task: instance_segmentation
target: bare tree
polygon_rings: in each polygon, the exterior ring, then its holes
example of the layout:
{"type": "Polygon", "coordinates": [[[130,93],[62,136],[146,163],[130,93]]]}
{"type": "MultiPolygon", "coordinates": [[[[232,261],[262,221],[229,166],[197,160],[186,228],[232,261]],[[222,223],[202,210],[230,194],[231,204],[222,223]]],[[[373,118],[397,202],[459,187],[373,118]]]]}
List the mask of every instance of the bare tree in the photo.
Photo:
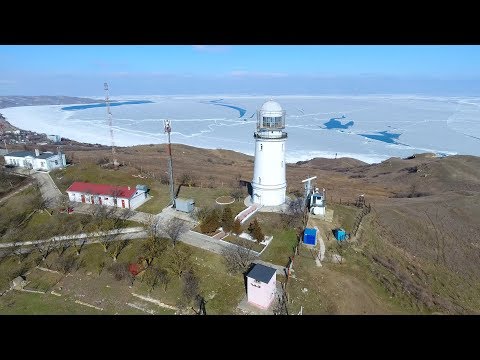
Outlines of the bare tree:
{"type": "Polygon", "coordinates": [[[55,266],[57,270],[61,271],[63,274],[67,274],[73,269],[76,262],[76,260],[75,255],[71,254],[67,256],[63,256],[59,257],[57,261],[55,266]]]}
{"type": "Polygon", "coordinates": [[[112,241],[116,238],[117,234],[105,234],[103,235],[98,237],[98,241],[101,245],[102,246],[105,253],[107,253],[107,252],[112,241]]]}
{"type": "Polygon", "coordinates": [[[195,274],[191,268],[190,270],[186,272],[182,275],[183,285],[182,294],[183,300],[185,304],[189,304],[199,293],[199,280],[197,276],[195,274]]]}
{"type": "Polygon", "coordinates": [[[33,245],[36,250],[40,253],[42,257],[42,261],[45,261],[49,254],[54,250],[54,246],[52,240],[40,243],[36,243],[33,245]]]}
{"type": "Polygon", "coordinates": [[[247,193],[244,187],[236,187],[231,191],[230,196],[231,196],[237,201],[239,201],[246,197],[247,193]]]}
{"type": "Polygon", "coordinates": [[[158,277],[159,283],[163,285],[164,292],[166,292],[167,288],[168,285],[170,281],[170,277],[167,270],[161,269],[160,269],[158,273],[158,277]]]}
{"type": "Polygon", "coordinates": [[[180,177],[179,181],[181,185],[186,185],[190,187],[196,185],[196,183],[195,179],[192,174],[187,173],[183,173],[180,177]]]}
{"type": "Polygon", "coordinates": [[[108,269],[110,273],[114,276],[115,280],[120,281],[124,279],[128,279],[132,284],[134,280],[134,277],[130,272],[128,268],[128,264],[126,263],[113,263],[108,269]]]}
{"type": "Polygon", "coordinates": [[[7,259],[10,256],[15,253],[15,248],[13,247],[5,247],[7,248],[2,248],[0,251],[0,263],[7,259]]]}
{"type": "Polygon", "coordinates": [[[175,246],[181,236],[188,231],[188,227],[185,221],[182,220],[174,217],[172,217],[163,224],[162,228],[165,232],[167,234],[168,238],[172,240],[174,246],[175,246]]]}
{"type": "Polygon", "coordinates": [[[182,274],[192,268],[191,259],[191,251],[186,247],[180,247],[178,246],[171,249],[169,260],[167,267],[168,270],[179,278],[181,278],[182,274]]]}
{"type": "Polygon", "coordinates": [[[241,239],[238,246],[233,245],[223,249],[222,253],[227,270],[229,272],[233,274],[245,272],[248,268],[255,257],[252,250],[253,243],[247,240],[241,239]]]}
{"type": "Polygon", "coordinates": [[[96,269],[97,267],[98,275],[100,276],[106,264],[104,260],[102,260],[98,263],[97,264],[96,269]]]}
{"type": "Polygon", "coordinates": [[[14,247],[2,249],[6,251],[5,256],[11,255],[15,258],[17,259],[17,263],[20,264],[28,257],[29,253],[29,252],[25,250],[26,249],[16,242],[15,241],[14,247]]]}
{"type": "Polygon", "coordinates": [[[112,246],[110,251],[110,255],[111,255],[114,262],[116,262],[119,255],[125,247],[127,247],[130,241],[128,239],[124,239],[126,240],[115,241],[112,246]]]}
{"type": "Polygon", "coordinates": [[[76,243],[80,240],[76,239],[72,239],[70,243],[74,248],[77,256],[79,256],[81,251],[83,247],[86,242],[86,239],[82,239],[81,243],[80,244],[76,243]]]}
{"type": "Polygon", "coordinates": [[[65,211],[68,215],[68,210],[71,206],[71,202],[68,195],[64,194],[62,194],[58,199],[56,205],[60,210],[61,211],[65,211]]]}
{"type": "Polygon", "coordinates": [[[298,228],[302,226],[302,222],[304,215],[305,209],[304,202],[304,198],[298,197],[289,201],[287,206],[287,210],[281,214],[281,218],[284,228],[298,228]]]}
{"type": "Polygon", "coordinates": [[[150,239],[156,239],[158,234],[159,218],[151,214],[150,214],[147,219],[145,223],[142,224],[144,228],[147,233],[147,238],[150,239]]]}
{"type": "Polygon", "coordinates": [[[55,249],[59,257],[62,257],[65,252],[71,245],[75,240],[73,239],[67,239],[69,240],[61,241],[57,242],[57,244],[55,247],[55,249]]]}
{"type": "Polygon", "coordinates": [[[142,245],[142,252],[144,257],[147,264],[147,267],[150,266],[154,259],[160,257],[164,253],[167,248],[168,243],[169,239],[153,237],[147,239],[142,245]]]}
{"type": "Polygon", "coordinates": [[[155,267],[149,267],[145,272],[143,276],[142,281],[143,282],[148,286],[148,293],[150,294],[151,292],[160,281],[160,277],[159,275],[161,270],[155,267]]]}

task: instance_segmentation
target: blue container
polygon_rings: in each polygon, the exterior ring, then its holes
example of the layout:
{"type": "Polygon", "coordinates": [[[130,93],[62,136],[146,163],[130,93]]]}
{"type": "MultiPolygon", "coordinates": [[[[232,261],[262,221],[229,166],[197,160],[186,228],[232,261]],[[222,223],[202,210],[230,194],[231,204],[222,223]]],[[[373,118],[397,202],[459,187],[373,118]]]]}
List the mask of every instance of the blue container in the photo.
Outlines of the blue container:
{"type": "Polygon", "coordinates": [[[305,228],[304,232],[303,239],[304,244],[311,245],[316,245],[316,229],[310,228],[305,228]]]}
{"type": "Polygon", "coordinates": [[[334,235],[337,240],[342,241],[346,239],[346,231],[344,229],[340,228],[338,229],[334,229],[334,235]]]}

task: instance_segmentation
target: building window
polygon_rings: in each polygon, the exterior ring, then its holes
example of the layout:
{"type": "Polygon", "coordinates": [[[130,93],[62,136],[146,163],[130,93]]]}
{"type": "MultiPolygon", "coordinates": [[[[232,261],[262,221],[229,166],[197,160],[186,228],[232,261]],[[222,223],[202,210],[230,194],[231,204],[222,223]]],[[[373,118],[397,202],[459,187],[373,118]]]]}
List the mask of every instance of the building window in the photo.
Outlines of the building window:
{"type": "Polygon", "coordinates": [[[281,165],[282,169],[284,166],[284,162],[282,160],[281,165]]]}

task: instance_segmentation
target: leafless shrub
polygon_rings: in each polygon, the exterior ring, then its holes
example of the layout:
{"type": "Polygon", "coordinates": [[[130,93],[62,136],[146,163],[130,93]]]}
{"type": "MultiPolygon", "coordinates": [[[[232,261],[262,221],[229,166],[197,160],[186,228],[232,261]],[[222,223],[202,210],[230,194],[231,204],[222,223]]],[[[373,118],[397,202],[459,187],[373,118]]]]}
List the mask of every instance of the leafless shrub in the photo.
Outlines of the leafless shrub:
{"type": "Polygon", "coordinates": [[[248,268],[255,257],[252,251],[253,243],[247,240],[241,239],[238,247],[234,245],[227,247],[222,250],[222,254],[228,272],[233,274],[244,273],[248,268]]]}
{"type": "Polygon", "coordinates": [[[115,280],[120,281],[126,279],[132,281],[133,281],[134,277],[133,276],[130,272],[128,268],[128,264],[126,263],[113,263],[108,269],[110,273],[114,276],[115,280]]]}

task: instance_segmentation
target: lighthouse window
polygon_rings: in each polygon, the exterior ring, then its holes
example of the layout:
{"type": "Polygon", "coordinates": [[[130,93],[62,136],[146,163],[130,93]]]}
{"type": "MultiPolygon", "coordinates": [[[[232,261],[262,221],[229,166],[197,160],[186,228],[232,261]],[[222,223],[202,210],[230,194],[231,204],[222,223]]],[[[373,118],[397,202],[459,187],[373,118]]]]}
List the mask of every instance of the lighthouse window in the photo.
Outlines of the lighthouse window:
{"type": "Polygon", "coordinates": [[[262,152],[263,148],[263,144],[260,144],[260,149],[262,152]]]}
{"type": "Polygon", "coordinates": [[[259,177],[259,184],[261,184],[261,177],[259,177]]]}

